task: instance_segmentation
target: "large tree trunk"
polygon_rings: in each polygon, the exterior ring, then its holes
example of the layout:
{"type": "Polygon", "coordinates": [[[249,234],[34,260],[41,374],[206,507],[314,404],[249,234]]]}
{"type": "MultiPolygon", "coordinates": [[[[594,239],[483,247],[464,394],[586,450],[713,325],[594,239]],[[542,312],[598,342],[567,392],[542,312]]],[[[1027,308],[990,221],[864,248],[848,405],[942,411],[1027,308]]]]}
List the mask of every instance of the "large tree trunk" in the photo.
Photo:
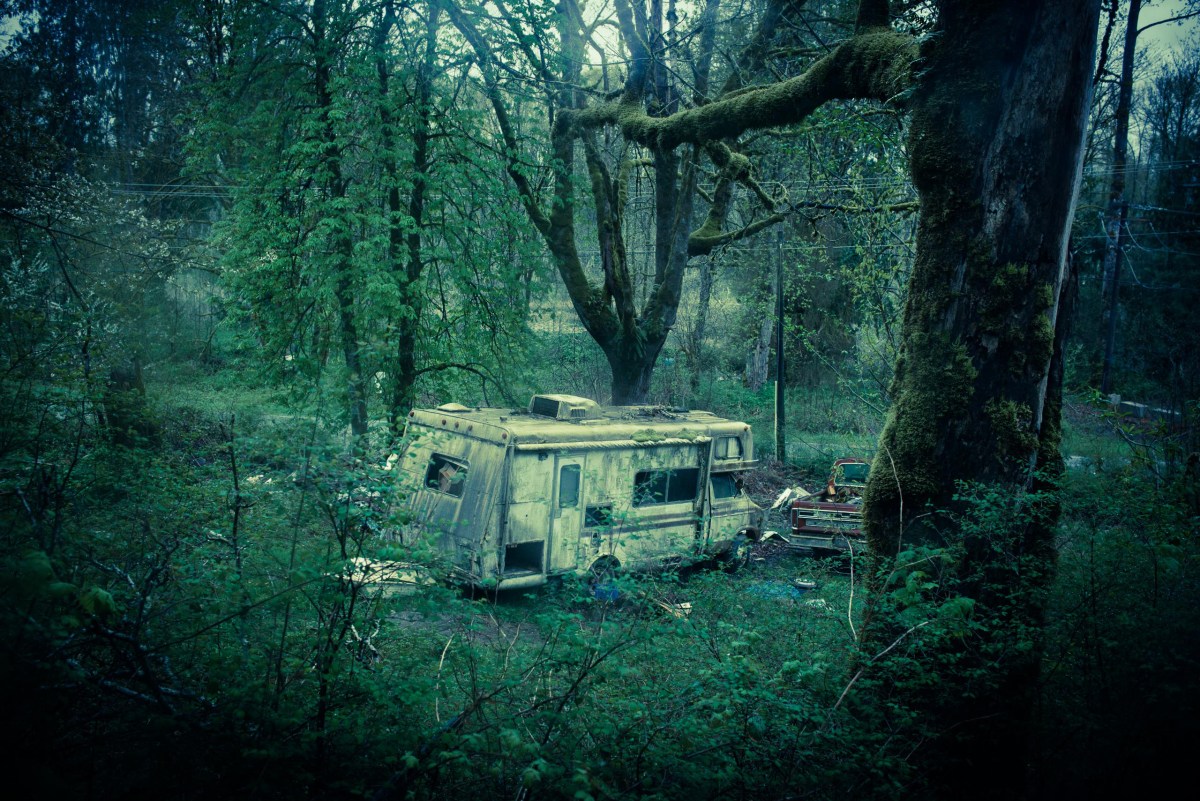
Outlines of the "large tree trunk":
{"type": "Polygon", "coordinates": [[[1077,191],[1098,2],[987,4],[948,0],[942,4],[939,35],[926,54],[929,71],[914,101],[911,139],[913,176],[921,201],[917,248],[892,394],[895,398],[868,493],[870,532],[877,551],[893,554],[902,537],[936,537],[935,519],[907,520],[903,533],[899,516],[902,489],[908,509],[951,508],[957,479],[1000,483],[1026,489],[1038,448],[1071,216],[1077,191]]]}
{"type": "MultiPolygon", "coordinates": [[[[625,85],[619,98],[594,106],[576,89],[590,31],[585,36],[578,4],[562,4],[558,18],[562,71],[557,76],[546,72],[541,60],[523,44],[520,23],[501,7],[501,17],[514,33],[529,62],[542,71],[551,103],[554,200],[546,210],[519,156],[520,142],[497,83],[498,75],[491,48],[469,14],[453,3],[446,7],[450,18],[473,48],[509,159],[507,168],[529,216],[545,242],[584,328],[606,354],[612,371],[612,402],[638,405],[647,401],[655,361],[676,318],[684,271],[690,255],[703,255],[784,219],[783,213],[773,213],[737,231],[723,231],[734,182],[751,182],[747,159],[722,142],[706,152],[721,169],[713,207],[699,232],[691,232],[699,166],[705,150],[697,146],[681,156],[674,151],[683,142],[700,145],[705,140],[679,136],[657,142],[653,133],[640,137],[634,133],[678,116],[679,92],[670,78],[670,62],[687,48],[670,48],[672,40],[678,44],[677,15],[659,0],[646,4],[618,0],[614,4],[619,30],[630,55],[625,85]],[[636,140],[652,154],[655,188],[654,279],[640,308],[636,302],[638,291],[624,251],[622,220],[628,187],[621,169],[611,169],[594,140],[596,129],[620,125],[628,141],[636,140]],[[577,207],[576,142],[583,144],[595,216],[602,284],[591,281],[579,256],[574,214],[577,207]]],[[[761,23],[738,59],[738,68],[721,93],[734,93],[744,79],[759,72],[784,17],[804,4],[788,0],[770,0],[761,23]]],[[[706,99],[713,48],[717,0],[705,1],[693,86],[698,99],[706,99]]],[[[847,60],[858,65],[870,59],[847,60]]],[[[755,185],[764,201],[770,198],[755,185]]],[[[846,89],[843,81],[833,92],[846,89]]]]}
{"type": "Polygon", "coordinates": [[[604,350],[612,375],[611,389],[613,405],[638,405],[646,403],[649,395],[654,367],[666,337],[657,337],[652,341],[641,340],[635,337],[621,337],[604,350]]]}
{"type": "MultiPolygon", "coordinates": [[[[1019,497],[1031,488],[1049,413],[1058,413],[1046,399],[1067,255],[1067,238],[1077,191],[1099,9],[1099,0],[995,2],[946,0],[939,5],[939,32],[924,48],[927,69],[913,101],[911,137],[912,172],[921,203],[917,250],[892,393],[894,401],[866,491],[867,533],[874,552],[891,556],[913,541],[956,546],[960,592],[976,601],[977,616],[988,615],[993,625],[980,634],[983,649],[1001,635],[1000,615],[1028,616],[995,581],[994,553],[986,532],[965,535],[953,515],[970,510],[958,497],[960,481],[980,483],[1019,497]]],[[[992,668],[995,694],[972,696],[970,655],[956,654],[930,707],[932,728],[943,733],[927,756],[934,783],[946,797],[1017,797],[1022,794],[1024,749],[1038,654],[1035,642],[1031,652],[992,668]]],[[[1033,552],[1045,533],[1032,525],[1011,544],[1018,554],[1033,552]]],[[[886,621],[872,621],[876,638],[888,630],[886,621]]]]}

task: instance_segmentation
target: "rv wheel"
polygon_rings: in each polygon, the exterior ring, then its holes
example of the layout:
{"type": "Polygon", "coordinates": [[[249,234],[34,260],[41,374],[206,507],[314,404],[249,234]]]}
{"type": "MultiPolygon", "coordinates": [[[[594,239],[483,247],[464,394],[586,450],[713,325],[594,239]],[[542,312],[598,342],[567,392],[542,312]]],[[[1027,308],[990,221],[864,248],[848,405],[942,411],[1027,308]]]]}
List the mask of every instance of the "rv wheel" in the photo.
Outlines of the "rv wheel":
{"type": "Polygon", "coordinates": [[[741,531],[735,536],[731,545],[725,554],[725,562],[727,569],[733,572],[745,566],[749,561],[753,542],[752,533],[748,531],[741,531]]]}
{"type": "Polygon", "coordinates": [[[604,557],[592,563],[586,575],[586,582],[596,600],[609,601],[615,601],[619,593],[614,581],[620,563],[613,557],[604,557]]]}

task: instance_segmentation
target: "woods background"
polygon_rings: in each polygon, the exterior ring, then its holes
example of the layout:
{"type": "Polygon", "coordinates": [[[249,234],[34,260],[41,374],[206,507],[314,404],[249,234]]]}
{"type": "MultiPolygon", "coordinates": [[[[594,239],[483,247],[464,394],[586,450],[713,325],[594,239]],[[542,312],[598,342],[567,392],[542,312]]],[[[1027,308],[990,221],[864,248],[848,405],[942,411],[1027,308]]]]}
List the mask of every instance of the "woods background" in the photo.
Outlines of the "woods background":
{"type": "Polygon", "coordinates": [[[0,393],[0,644],[10,776],[37,791],[91,797],[749,797],[1053,797],[1150,792],[1184,774],[1197,731],[1200,312],[1200,73],[1193,3],[725,0],[416,2],[4,0],[0,92],[0,393]],[[820,482],[834,457],[874,459],[866,506],[870,550],[847,562],[767,558],[751,573],[628,576],[626,597],[692,603],[689,618],[664,617],[655,602],[606,605],[569,580],[529,598],[473,598],[449,586],[389,599],[345,577],[355,557],[438,564],[427,549],[395,546],[405,510],[388,470],[410,408],[448,403],[523,407],[533,392],[566,392],[608,403],[690,406],[753,423],[765,464],[756,491],[820,482]],[[821,586],[803,599],[770,590],[802,571],[821,586]],[[1163,31],[1182,31],[1183,47],[1161,45],[1163,31]]]}

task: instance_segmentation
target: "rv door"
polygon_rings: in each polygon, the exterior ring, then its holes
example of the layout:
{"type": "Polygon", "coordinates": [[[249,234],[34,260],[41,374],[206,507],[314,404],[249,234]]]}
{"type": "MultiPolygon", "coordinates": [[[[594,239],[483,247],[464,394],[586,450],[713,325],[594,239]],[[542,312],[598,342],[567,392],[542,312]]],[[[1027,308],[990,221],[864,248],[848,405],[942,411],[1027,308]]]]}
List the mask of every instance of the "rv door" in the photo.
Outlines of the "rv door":
{"type": "Polygon", "coordinates": [[[708,520],[709,538],[709,547],[715,549],[726,546],[740,531],[755,525],[754,512],[757,508],[751,499],[746,495],[733,472],[712,473],[708,488],[710,497],[710,512],[708,520]]]}
{"type": "Polygon", "coordinates": [[[583,525],[584,479],[584,454],[560,454],[555,456],[554,488],[550,518],[549,551],[545,571],[575,569],[577,560],[578,545],[583,525]]]}
{"type": "Polygon", "coordinates": [[[702,438],[698,443],[699,475],[699,482],[695,510],[696,525],[694,539],[694,550],[698,556],[707,550],[711,539],[710,528],[710,522],[712,511],[712,504],[710,482],[713,451],[713,439],[702,438]]]}

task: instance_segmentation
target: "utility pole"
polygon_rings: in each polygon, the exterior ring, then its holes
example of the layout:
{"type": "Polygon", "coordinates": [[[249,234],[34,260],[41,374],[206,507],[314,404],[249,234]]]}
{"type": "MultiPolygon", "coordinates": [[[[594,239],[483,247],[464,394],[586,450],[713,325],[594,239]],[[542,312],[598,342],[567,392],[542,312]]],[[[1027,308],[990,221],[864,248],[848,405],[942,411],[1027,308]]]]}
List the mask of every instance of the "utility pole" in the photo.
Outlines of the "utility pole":
{"type": "Polygon", "coordinates": [[[776,243],[776,320],[775,331],[776,353],[775,414],[775,432],[776,458],[783,463],[786,457],[785,412],[784,390],[785,384],[784,335],[784,296],[782,243],[784,235],[782,229],[777,232],[776,243]]]}

